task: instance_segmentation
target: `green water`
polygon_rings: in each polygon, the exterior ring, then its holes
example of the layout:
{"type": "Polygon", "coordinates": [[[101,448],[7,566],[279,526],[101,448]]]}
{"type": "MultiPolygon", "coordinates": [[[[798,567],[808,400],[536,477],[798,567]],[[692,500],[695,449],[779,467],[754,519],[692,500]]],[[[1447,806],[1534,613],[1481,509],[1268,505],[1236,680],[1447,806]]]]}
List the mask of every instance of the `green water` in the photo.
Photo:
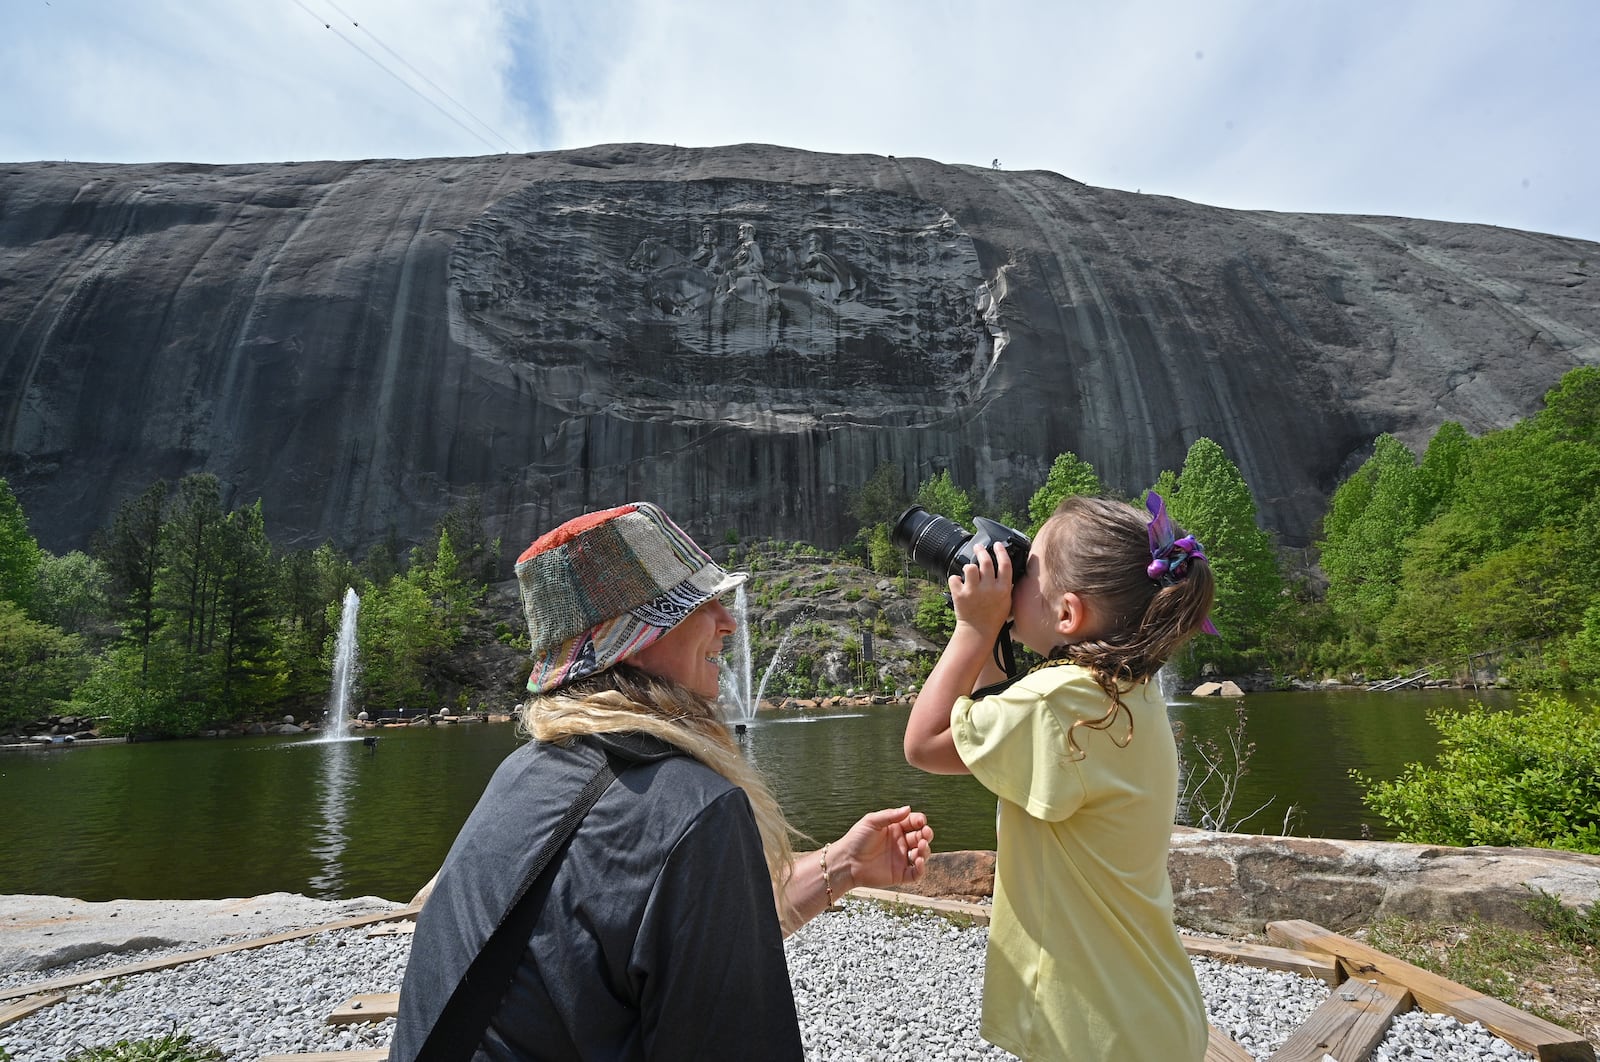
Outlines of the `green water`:
{"type": "MultiPolygon", "coordinates": [[[[373,751],[357,740],[315,745],[293,737],[270,737],[104,746],[0,753],[0,893],[43,893],[84,898],[213,898],[285,891],[324,897],[377,895],[405,901],[432,875],[497,764],[518,745],[515,729],[509,724],[464,724],[448,727],[383,730],[373,751]]],[[[1346,772],[1354,766],[1381,780],[1397,775],[1408,761],[1432,762],[1436,735],[1424,716],[1429,708],[1481,699],[1499,708],[1512,703],[1508,694],[1410,691],[1390,694],[1338,693],[1251,694],[1245,738],[1257,745],[1233,808],[1233,820],[1268,804],[1245,828],[1254,832],[1281,833],[1285,811],[1296,805],[1289,832],[1306,836],[1357,837],[1365,824],[1378,839],[1389,835],[1365,810],[1346,772]]],[[[763,714],[744,738],[748,755],[761,767],[794,825],[819,841],[837,838],[863,811],[910,802],[928,813],[936,831],[935,850],[994,847],[994,800],[972,778],[927,776],[906,765],[900,750],[907,708],[886,706],[829,715],[763,714]]],[[[1233,701],[1177,701],[1170,710],[1185,742],[1222,742],[1235,717],[1233,701]]]]}

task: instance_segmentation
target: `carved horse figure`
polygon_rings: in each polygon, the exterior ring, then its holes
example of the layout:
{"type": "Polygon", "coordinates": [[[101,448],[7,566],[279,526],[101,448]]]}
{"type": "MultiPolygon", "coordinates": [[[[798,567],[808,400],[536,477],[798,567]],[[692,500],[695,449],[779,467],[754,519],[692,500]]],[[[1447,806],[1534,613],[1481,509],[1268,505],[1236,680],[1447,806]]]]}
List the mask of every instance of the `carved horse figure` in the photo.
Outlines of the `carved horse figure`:
{"type": "Polygon", "coordinates": [[[674,248],[659,239],[647,238],[640,243],[628,260],[630,270],[646,273],[645,292],[647,300],[664,313],[678,315],[701,310],[711,304],[716,278],[704,269],[692,263],[674,248]]]}

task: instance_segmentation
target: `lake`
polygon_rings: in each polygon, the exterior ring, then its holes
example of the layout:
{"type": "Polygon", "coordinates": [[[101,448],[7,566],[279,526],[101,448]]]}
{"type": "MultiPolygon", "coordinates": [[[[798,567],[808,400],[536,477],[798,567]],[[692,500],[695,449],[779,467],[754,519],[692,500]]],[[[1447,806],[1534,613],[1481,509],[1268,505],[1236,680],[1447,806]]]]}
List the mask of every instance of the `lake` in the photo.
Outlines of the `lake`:
{"type": "MultiPolygon", "coordinates": [[[[100,900],[119,898],[215,898],[284,891],[326,898],[371,895],[406,901],[433,874],[497,764],[520,743],[511,724],[470,723],[443,727],[382,729],[370,751],[359,740],[322,743],[277,736],[0,752],[0,893],[41,893],[100,900]]],[[[1288,832],[1304,836],[1393,836],[1362,804],[1350,768],[1387,780],[1410,762],[1433,762],[1437,735],[1426,719],[1429,708],[1464,706],[1475,699],[1500,709],[1514,700],[1501,691],[1424,690],[1377,694],[1347,691],[1250,694],[1244,740],[1256,745],[1228,822],[1266,806],[1242,826],[1247,832],[1280,833],[1292,805],[1288,832]]],[[[936,851],[994,847],[994,798],[971,778],[928,776],[904,764],[900,742],[909,708],[894,705],[827,713],[765,713],[748,729],[743,747],[765,774],[794,825],[819,841],[835,839],[865,811],[909,802],[927,812],[936,830],[936,851]]],[[[1235,701],[1177,698],[1169,709],[1191,760],[1195,741],[1222,745],[1235,720],[1235,701]]]]}

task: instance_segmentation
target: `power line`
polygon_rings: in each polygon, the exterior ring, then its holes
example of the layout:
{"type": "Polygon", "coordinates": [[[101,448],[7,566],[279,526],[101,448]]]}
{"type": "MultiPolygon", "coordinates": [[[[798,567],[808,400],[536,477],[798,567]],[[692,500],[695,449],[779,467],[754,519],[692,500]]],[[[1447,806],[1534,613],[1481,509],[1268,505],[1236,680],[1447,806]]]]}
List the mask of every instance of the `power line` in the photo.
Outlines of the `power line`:
{"type": "Polygon", "coordinates": [[[356,42],[314,12],[301,0],[292,0],[296,5],[321,24],[408,89],[433,107],[467,133],[483,143],[493,151],[500,151],[497,146],[466,125],[461,120],[415,86],[386,65],[381,60],[364,49],[356,42]]]}
{"type": "Polygon", "coordinates": [[[326,0],[328,5],[368,36],[383,50],[474,121],[484,130],[502,142],[507,150],[514,151],[518,149],[495,129],[476,115],[471,109],[453,97],[444,89],[377,37],[371,30],[361,26],[352,16],[345,12],[332,0],[326,0]]]}

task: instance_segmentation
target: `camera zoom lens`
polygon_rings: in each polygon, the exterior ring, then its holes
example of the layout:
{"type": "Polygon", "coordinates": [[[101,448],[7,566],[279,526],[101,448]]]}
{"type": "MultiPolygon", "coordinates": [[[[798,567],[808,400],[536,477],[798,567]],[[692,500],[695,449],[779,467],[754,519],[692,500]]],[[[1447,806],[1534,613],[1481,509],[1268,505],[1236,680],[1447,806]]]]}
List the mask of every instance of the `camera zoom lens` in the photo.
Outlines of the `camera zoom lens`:
{"type": "Polygon", "coordinates": [[[906,551],[915,563],[936,574],[954,575],[960,573],[960,565],[952,566],[953,559],[963,546],[973,535],[947,518],[930,514],[920,506],[913,506],[902,515],[891,532],[891,542],[906,551]]]}

